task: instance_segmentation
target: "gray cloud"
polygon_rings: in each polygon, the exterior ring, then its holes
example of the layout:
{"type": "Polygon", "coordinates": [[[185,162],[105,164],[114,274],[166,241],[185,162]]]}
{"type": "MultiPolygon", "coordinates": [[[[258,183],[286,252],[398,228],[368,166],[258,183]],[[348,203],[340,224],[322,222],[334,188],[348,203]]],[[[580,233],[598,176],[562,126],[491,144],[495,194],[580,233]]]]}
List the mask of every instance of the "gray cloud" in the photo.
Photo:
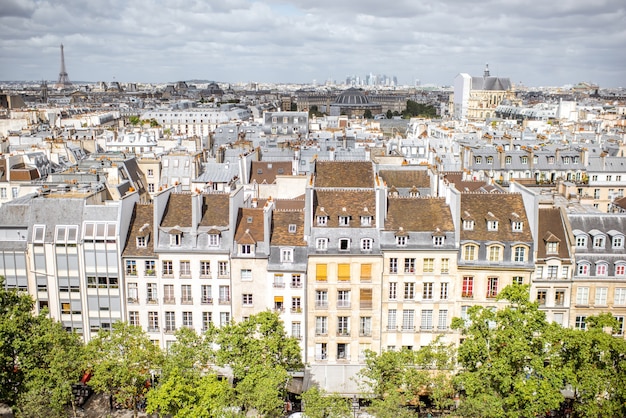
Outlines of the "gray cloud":
{"type": "Polygon", "coordinates": [[[606,86],[626,86],[626,55],[622,50],[626,42],[626,4],[621,0],[565,0],[558,2],[476,0],[471,2],[463,0],[399,0],[392,3],[372,0],[224,0],[217,2],[194,0],[103,0],[86,4],[83,0],[4,0],[0,6],[0,79],[56,79],[59,67],[59,44],[65,44],[66,66],[71,79],[89,81],[110,80],[161,82],[197,78],[221,81],[322,82],[329,77],[340,81],[350,74],[363,76],[369,72],[397,76],[401,83],[412,83],[418,78],[422,83],[451,84],[459,71],[479,75],[487,61],[493,73],[530,86],[553,85],[590,81],[606,86]]]}

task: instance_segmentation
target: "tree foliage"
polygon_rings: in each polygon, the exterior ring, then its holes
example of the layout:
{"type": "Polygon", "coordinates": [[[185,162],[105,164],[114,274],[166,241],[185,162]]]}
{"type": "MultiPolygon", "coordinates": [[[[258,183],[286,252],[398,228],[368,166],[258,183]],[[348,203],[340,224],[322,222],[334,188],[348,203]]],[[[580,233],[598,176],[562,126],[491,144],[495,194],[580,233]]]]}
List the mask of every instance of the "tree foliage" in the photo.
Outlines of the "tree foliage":
{"type": "Polygon", "coordinates": [[[403,118],[418,117],[416,116],[432,118],[436,117],[437,113],[435,107],[431,105],[421,104],[423,103],[418,103],[412,100],[407,100],[407,104],[406,108],[402,113],[403,118]]]}
{"type": "Polygon", "coordinates": [[[304,413],[307,418],[349,418],[352,414],[349,401],[338,394],[330,394],[320,389],[315,385],[302,394],[302,400],[304,413]]]}

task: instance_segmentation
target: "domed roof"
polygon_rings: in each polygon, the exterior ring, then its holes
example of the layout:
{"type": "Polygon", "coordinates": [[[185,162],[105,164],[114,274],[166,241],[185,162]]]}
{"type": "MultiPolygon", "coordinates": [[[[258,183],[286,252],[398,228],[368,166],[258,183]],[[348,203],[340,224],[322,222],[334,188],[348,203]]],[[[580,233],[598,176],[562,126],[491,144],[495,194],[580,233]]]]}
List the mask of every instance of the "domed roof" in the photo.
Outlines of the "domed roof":
{"type": "Polygon", "coordinates": [[[349,105],[365,105],[370,103],[368,97],[364,94],[362,90],[354,88],[350,88],[341,93],[337,98],[334,104],[349,105]]]}

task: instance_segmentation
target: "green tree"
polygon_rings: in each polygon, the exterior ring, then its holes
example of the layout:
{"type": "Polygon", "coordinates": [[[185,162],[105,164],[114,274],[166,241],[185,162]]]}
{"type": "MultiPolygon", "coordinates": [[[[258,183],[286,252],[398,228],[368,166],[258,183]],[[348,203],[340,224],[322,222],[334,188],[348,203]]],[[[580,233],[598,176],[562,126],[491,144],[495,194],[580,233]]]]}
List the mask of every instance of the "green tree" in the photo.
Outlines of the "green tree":
{"type": "Polygon", "coordinates": [[[386,117],[387,119],[391,119],[393,118],[393,114],[391,110],[392,109],[388,109],[386,113],[386,117]]]}
{"type": "Polygon", "coordinates": [[[370,109],[365,109],[363,117],[366,119],[372,119],[373,117],[372,113],[370,109]]]}
{"type": "Polygon", "coordinates": [[[626,341],[620,337],[616,338],[611,334],[616,334],[620,328],[616,319],[609,313],[586,318],[587,330],[563,329],[561,335],[560,346],[567,377],[567,387],[572,389],[574,398],[573,406],[574,412],[577,416],[585,417],[626,416],[626,341]]]}
{"type": "Polygon", "coordinates": [[[469,309],[469,321],[454,318],[453,327],[461,330],[465,338],[458,350],[458,358],[462,368],[457,377],[457,383],[462,392],[459,414],[466,417],[535,417],[544,415],[547,411],[558,409],[564,399],[561,392],[565,379],[558,345],[559,327],[546,321],[544,312],[539,311],[537,303],[529,302],[529,286],[514,285],[505,287],[498,297],[499,300],[509,300],[509,305],[497,311],[485,307],[475,306],[469,309]]]}
{"type": "Polygon", "coordinates": [[[161,367],[162,361],[162,355],[159,348],[150,340],[145,332],[139,327],[129,325],[124,322],[115,322],[111,331],[102,330],[87,344],[87,367],[94,374],[89,383],[95,390],[111,394],[117,402],[129,409],[133,410],[135,417],[137,414],[137,405],[145,396],[153,372],[161,367]]]}
{"type": "Polygon", "coordinates": [[[232,369],[234,380],[234,386],[239,403],[247,410],[254,409],[266,416],[275,416],[281,414],[282,410],[285,388],[290,378],[289,372],[301,369],[300,350],[298,340],[292,337],[287,337],[285,332],[284,325],[277,313],[266,311],[252,316],[239,323],[232,323],[220,328],[215,334],[215,342],[219,347],[216,354],[216,363],[221,366],[228,366],[232,369]]]}
{"type": "Polygon", "coordinates": [[[349,402],[350,401],[338,394],[330,394],[320,389],[315,385],[301,395],[304,413],[307,418],[349,418],[352,414],[349,402]]]}
{"type": "Polygon", "coordinates": [[[135,115],[133,115],[129,117],[129,123],[134,126],[137,126],[140,122],[140,117],[135,115]]]}
{"type": "Polygon", "coordinates": [[[403,118],[407,118],[419,116],[422,117],[427,117],[431,118],[436,117],[437,113],[435,108],[431,105],[427,105],[420,103],[418,103],[412,100],[407,100],[406,109],[402,113],[403,118]]]}

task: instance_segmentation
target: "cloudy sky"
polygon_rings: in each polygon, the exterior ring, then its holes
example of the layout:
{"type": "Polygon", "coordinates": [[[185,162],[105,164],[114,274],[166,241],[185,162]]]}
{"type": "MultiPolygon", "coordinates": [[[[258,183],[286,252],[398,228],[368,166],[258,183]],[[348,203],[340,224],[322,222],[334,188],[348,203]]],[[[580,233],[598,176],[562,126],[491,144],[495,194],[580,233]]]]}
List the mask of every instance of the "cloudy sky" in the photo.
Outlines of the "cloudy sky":
{"type": "Polygon", "coordinates": [[[513,83],[528,86],[560,86],[585,81],[597,83],[602,87],[626,87],[626,1],[618,0],[327,0],[0,0],[0,80],[57,80],[60,68],[60,43],[64,44],[66,68],[71,81],[170,82],[179,80],[202,79],[224,82],[270,82],[321,83],[329,79],[343,81],[348,75],[383,74],[397,77],[400,84],[413,84],[417,78],[422,84],[451,85],[456,74],[482,75],[485,63],[489,64],[491,74],[510,78],[513,83]]]}

